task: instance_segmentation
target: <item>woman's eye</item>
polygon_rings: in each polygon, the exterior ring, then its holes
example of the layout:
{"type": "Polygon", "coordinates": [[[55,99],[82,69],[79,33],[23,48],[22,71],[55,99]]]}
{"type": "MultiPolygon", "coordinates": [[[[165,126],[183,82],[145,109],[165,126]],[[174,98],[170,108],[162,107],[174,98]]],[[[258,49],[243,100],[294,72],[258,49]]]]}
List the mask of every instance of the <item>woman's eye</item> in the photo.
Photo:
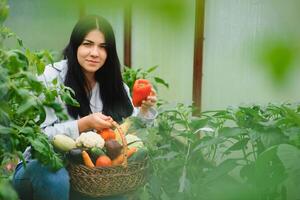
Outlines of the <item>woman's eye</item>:
{"type": "Polygon", "coordinates": [[[87,46],[91,46],[93,44],[89,43],[84,43],[81,45],[87,46]]]}
{"type": "Polygon", "coordinates": [[[107,46],[107,44],[102,44],[98,46],[100,46],[100,48],[106,48],[107,46]]]}

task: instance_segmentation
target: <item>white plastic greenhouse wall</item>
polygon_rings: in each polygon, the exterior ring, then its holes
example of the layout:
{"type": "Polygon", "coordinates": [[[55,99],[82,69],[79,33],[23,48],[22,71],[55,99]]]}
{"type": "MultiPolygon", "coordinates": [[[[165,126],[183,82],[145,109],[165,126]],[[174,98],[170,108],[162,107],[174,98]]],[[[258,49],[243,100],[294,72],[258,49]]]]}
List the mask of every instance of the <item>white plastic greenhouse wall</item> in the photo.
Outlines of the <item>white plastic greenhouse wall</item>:
{"type": "MultiPolygon", "coordinates": [[[[284,40],[296,38],[300,36],[299,15],[300,2],[296,0],[205,0],[204,48],[202,86],[202,110],[222,109],[232,105],[237,105],[255,103],[266,104],[270,102],[278,103],[287,101],[292,102],[300,100],[299,83],[299,58],[292,65],[297,66],[291,70],[283,88],[273,83],[269,72],[264,70],[264,66],[260,65],[256,62],[257,48],[263,38],[280,38],[284,40]]],[[[133,5],[132,12],[132,68],[141,67],[146,68],[156,65],[160,66],[155,73],[170,84],[170,89],[160,88],[159,93],[160,97],[174,103],[179,102],[191,104],[192,100],[195,10],[195,0],[182,0],[177,4],[178,16],[170,16],[149,11],[149,4],[137,3],[133,5]]],[[[10,14],[6,24],[23,39],[25,46],[34,49],[48,49],[60,52],[67,43],[72,28],[79,16],[80,4],[71,0],[67,0],[62,3],[58,0],[53,1],[27,0],[9,0],[10,14]]],[[[115,30],[120,60],[123,61],[124,48],[123,11],[116,1],[112,4],[106,4],[110,1],[98,1],[94,0],[84,5],[85,13],[103,15],[111,22],[115,30]]],[[[299,55],[299,51],[295,51],[296,55],[299,55]]]]}

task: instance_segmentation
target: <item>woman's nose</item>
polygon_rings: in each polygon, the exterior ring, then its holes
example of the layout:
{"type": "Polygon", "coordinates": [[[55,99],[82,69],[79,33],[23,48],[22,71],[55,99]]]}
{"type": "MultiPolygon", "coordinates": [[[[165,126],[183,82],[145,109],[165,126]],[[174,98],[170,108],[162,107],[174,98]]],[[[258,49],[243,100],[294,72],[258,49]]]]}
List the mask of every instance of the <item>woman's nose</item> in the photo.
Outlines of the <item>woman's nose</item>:
{"type": "Polygon", "coordinates": [[[95,46],[96,47],[92,47],[90,52],[91,56],[96,56],[94,57],[99,56],[99,51],[97,47],[95,46]]]}

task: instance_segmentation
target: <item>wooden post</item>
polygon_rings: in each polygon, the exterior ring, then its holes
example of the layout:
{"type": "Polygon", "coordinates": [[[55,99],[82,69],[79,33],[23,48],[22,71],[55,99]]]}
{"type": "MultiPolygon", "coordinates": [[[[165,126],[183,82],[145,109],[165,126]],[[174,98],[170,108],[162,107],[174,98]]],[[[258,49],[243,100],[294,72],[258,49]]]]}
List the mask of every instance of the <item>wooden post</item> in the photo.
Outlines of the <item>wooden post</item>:
{"type": "Polygon", "coordinates": [[[131,4],[129,3],[125,5],[124,14],[124,62],[125,66],[130,67],[131,67],[131,36],[132,32],[131,31],[132,27],[131,22],[131,4]]]}
{"type": "Polygon", "coordinates": [[[193,77],[193,103],[197,110],[193,113],[196,115],[200,113],[201,109],[201,104],[202,86],[202,82],[203,52],[204,30],[204,14],[205,0],[195,0],[195,26],[194,47],[194,56],[193,77]]]}

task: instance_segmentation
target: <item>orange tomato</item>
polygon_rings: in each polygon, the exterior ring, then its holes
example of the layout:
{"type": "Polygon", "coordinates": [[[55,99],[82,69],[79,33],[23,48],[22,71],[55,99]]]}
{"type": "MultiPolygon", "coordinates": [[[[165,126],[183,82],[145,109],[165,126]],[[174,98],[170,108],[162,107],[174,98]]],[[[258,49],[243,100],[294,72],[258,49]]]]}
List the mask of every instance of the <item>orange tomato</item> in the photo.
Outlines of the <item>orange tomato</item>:
{"type": "Polygon", "coordinates": [[[110,158],[109,157],[105,155],[102,155],[98,157],[96,161],[96,166],[99,167],[107,167],[112,166],[112,162],[110,158]]]}
{"type": "Polygon", "coordinates": [[[105,141],[112,139],[115,139],[116,138],[116,134],[115,133],[112,129],[108,128],[104,128],[106,129],[101,129],[103,130],[98,132],[105,141]]]}

